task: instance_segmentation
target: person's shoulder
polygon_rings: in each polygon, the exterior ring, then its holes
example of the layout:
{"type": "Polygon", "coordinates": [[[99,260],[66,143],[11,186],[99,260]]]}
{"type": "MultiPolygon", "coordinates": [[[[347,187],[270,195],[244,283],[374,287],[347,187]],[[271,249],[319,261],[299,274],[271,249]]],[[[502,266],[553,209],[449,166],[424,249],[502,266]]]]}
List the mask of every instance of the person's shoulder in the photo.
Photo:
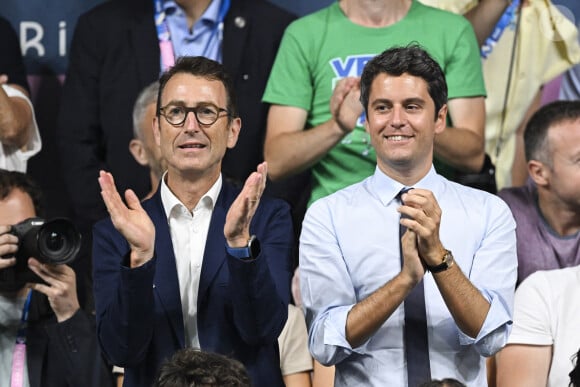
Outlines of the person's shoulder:
{"type": "Polygon", "coordinates": [[[463,16],[449,11],[424,4],[419,1],[415,0],[413,6],[413,11],[424,16],[438,17],[438,21],[444,20],[448,20],[454,23],[458,23],[462,25],[469,24],[466,18],[463,16]]]}
{"type": "Polygon", "coordinates": [[[507,203],[509,207],[513,210],[523,209],[526,210],[535,205],[533,200],[534,196],[534,188],[528,184],[527,185],[515,187],[509,187],[501,189],[498,193],[498,195],[503,201],[507,203]]]}
{"type": "Polygon", "coordinates": [[[256,17],[260,21],[268,20],[268,25],[274,22],[285,21],[288,23],[296,19],[296,15],[285,9],[268,1],[260,0],[247,0],[243,1],[239,0],[235,0],[232,4],[233,8],[238,7],[243,7],[256,17]]]}
{"type": "MultiPolygon", "coordinates": [[[[572,266],[563,268],[548,270],[538,270],[531,274],[523,280],[520,286],[524,285],[529,286],[535,284],[542,283],[557,284],[560,286],[566,286],[566,284],[573,283],[576,288],[580,282],[580,266],[572,266]]],[[[578,288],[580,292],[580,287],[578,287],[578,288]]]]}
{"type": "Polygon", "coordinates": [[[147,10],[149,2],[145,2],[138,0],[116,0],[112,1],[106,1],[95,6],[86,11],[80,16],[79,21],[93,20],[105,23],[104,26],[110,26],[110,23],[120,19],[123,20],[131,18],[147,10]]]}
{"type": "Polygon", "coordinates": [[[329,21],[330,15],[335,11],[334,7],[338,5],[332,4],[321,9],[311,13],[303,16],[295,20],[288,26],[287,31],[289,33],[296,33],[305,32],[309,33],[308,30],[314,30],[320,33],[321,26],[325,26],[329,21]]]}
{"type": "Polygon", "coordinates": [[[320,198],[313,202],[310,207],[327,207],[331,209],[334,208],[344,208],[344,206],[353,204],[353,200],[362,198],[360,194],[361,190],[366,190],[366,186],[372,177],[370,176],[361,181],[338,190],[326,196],[320,198]]]}
{"type": "Polygon", "coordinates": [[[571,297],[575,298],[580,296],[580,266],[575,266],[571,267],[549,270],[539,270],[534,272],[523,280],[516,290],[516,294],[519,299],[524,298],[539,296],[555,301],[562,298],[567,299],[571,297]]]}
{"type": "Polygon", "coordinates": [[[515,219],[508,205],[498,196],[485,191],[460,184],[441,177],[445,180],[444,189],[436,195],[438,200],[442,199],[445,207],[444,211],[448,213],[454,213],[458,215],[467,216],[472,221],[484,224],[505,224],[515,228],[515,219]]]}

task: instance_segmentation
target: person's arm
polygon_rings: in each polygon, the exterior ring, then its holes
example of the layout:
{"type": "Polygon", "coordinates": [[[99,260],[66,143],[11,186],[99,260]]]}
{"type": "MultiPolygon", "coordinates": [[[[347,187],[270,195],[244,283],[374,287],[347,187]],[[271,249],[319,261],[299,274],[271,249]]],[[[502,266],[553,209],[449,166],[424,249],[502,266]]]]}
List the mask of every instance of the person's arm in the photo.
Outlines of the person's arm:
{"type": "Polygon", "coordinates": [[[401,272],[388,282],[365,299],[355,304],[348,314],[346,325],[346,337],[349,343],[353,348],[361,345],[370,338],[391,315],[404,300],[414,287],[422,279],[425,272],[417,251],[415,243],[416,236],[413,231],[407,230],[402,238],[401,243],[403,252],[404,262],[401,272]]]}
{"type": "Polygon", "coordinates": [[[72,385],[81,385],[89,387],[108,387],[113,385],[112,369],[103,358],[97,344],[94,317],[80,309],[76,288],[76,276],[74,270],[66,265],[41,264],[37,259],[30,258],[28,262],[29,268],[42,279],[45,283],[32,283],[30,287],[46,296],[56,317],[57,323],[48,325],[44,328],[49,339],[47,355],[59,362],[63,372],[63,379],[72,385]]]}
{"type": "Polygon", "coordinates": [[[80,308],[76,288],[76,276],[74,270],[66,265],[59,265],[41,264],[36,258],[30,258],[28,262],[28,267],[46,283],[32,283],[31,288],[47,296],[50,305],[59,323],[63,322],[71,318],[80,308]]]}
{"type": "Polygon", "coordinates": [[[450,165],[455,167],[463,171],[476,173],[480,171],[483,165],[485,154],[485,105],[483,97],[473,97],[471,98],[456,98],[448,100],[448,105],[449,115],[452,121],[453,127],[446,127],[446,129],[435,137],[435,141],[434,152],[436,156],[450,165]]]}
{"type": "MultiPolygon", "coordinates": [[[[401,223],[416,234],[415,242],[417,246],[418,254],[426,265],[433,267],[441,264],[446,251],[439,237],[439,229],[442,212],[432,192],[421,189],[413,189],[402,196],[404,205],[400,208],[401,213],[409,217],[401,219],[401,223]]],[[[471,337],[477,337],[490,308],[490,304],[462,272],[458,264],[454,263],[450,268],[438,273],[433,273],[433,277],[446,304],[454,320],[461,331],[471,337]]]]}
{"type": "MultiPolygon", "coordinates": [[[[396,241],[384,246],[390,259],[396,259],[397,267],[392,275],[386,276],[379,274],[365,287],[377,290],[369,291],[362,296],[356,293],[354,282],[344,256],[345,240],[339,241],[336,229],[329,214],[333,211],[325,199],[312,205],[307,212],[303,225],[300,243],[300,283],[310,336],[310,350],[314,358],[324,365],[335,365],[355,352],[361,354],[365,352],[364,344],[391,316],[412,289],[421,279],[425,272],[417,252],[412,231],[407,231],[402,240],[404,264],[399,268],[399,251],[392,252],[392,247],[398,245],[396,241]],[[332,292],[327,291],[332,287],[332,292]]],[[[394,214],[394,221],[399,218],[394,214]]],[[[398,226],[393,230],[398,233],[398,226]]]]}
{"type": "Polygon", "coordinates": [[[335,370],[334,366],[324,366],[318,362],[319,361],[314,360],[314,368],[312,378],[312,387],[334,387],[335,370]]]}
{"type": "Polygon", "coordinates": [[[331,119],[315,127],[305,130],[305,126],[308,112],[298,107],[279,105],[272,105],[269,109],[265,142],[264,147],[265,159],[269,164],[269,177],[274,180],[284,178],[300,172],[312,166],[340,141],[355,128],[357,119],[361,115],[363,110],[359,100],[360,92],[358,83],[360,79],[350,76],[339,81],[334,89],[329,108],[332,114],[331,119]]]}
{"type": "Polygon", "coordinates": [[[552,346],[546,345],[535,345],[509,344],[496,355],[497,371],[497,387],[546,387],[552,358],[552,346]]]}
{"type": "Polygon", "coordinates": [[[237,331],[245,342],[252,345],[260,343],[271,343],[278,338],[288,317],[288,305],[290,297],[291,257],[293,242],[293,232],[289,206],[281,202],[270,202],[259,208],[266,182],[267,170],[267,163],[258,164],[257,170],[248,177],[241,191],[228,210],[223,230],[227,246],[231,249],[245,248],[252,234],[256,235],[260,244],[260,251],[256,257],[245,257],[246,260],[228,254],[227,263],[230,275],[228,285],[232,308],[233,320],[237,331]]]}
{"type": "Polygon", "coordinates": [[[286,387],[312,387],[310,376],[310,371],[304,371],[296,373],[284,375],[283,376],[284,383],[286,387]]]}
{"type": "MultiPolygon", "coordinates": [[[[33,111],[27,100],[18,96],[9,96],[2,86],[5,76],[0,75],[0,142],[5,145],[17,148],[22,148],[27,144],[32,136],[33,111]]],[[[20,91],[28,99],[28,93],[22,88],[16,85],[10,84],[9,86],[20,91]]]]}
{"type": "Polygon", "coordinates": [[[478,4],[463,15],[471,22],[476,35],[478,43],[481,46],[493,31],[498,21],[510,2],[507,0],[479,0],[478,4]]]}
{"type": "Polygon", "coordinates": [[[111,174],[101,171],[98,182],[101,186],[101,194],[111,218],[94,225],[93,256],[94,267],[93,272],[96,316],[97,324],[97,337],[106,356],[115,364],[121,366],[129,366],[141,363],[146,355],[149,344],[153,336],[154,314],[153,281],[156,265],[156,258],[154,254],[155,238],[155,227],[133,191],[129,190],[125,193],[126,205],[117,191],[111,174]]]}
{"type": "Polygon", "coordinates": [[[280,357],[280,366],[286,387],[308,387],[312,386],[311,377],[311,372],[313,369],[313,360],[308,349],[308,334],[303,313],[300,309],[295,306],[290,304],[288,307],[288,319],[281,334],[278,338],[280,357]]]}

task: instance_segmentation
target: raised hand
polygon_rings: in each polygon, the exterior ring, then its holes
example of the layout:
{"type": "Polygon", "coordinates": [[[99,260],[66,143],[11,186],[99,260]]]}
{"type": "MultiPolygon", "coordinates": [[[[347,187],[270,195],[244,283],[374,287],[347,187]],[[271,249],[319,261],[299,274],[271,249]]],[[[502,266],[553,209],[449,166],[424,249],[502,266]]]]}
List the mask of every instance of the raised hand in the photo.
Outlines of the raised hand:
{"type": "Polygon", "coordinates": [[[417,247],[417,236],[414,231],[407,229],[401,239],[401,247],[403,255],[403,263],[401,272],[409,277],[413,284],[417,284],[423,277],[425,273],[425,267],[419,255],[417,247]]]}
{"type": "Polygon", "coordinates": [[[137,267],[142,265],[153,258],[154,252],[155,230],[153,223],[148,215],[142,207],[138,198],[134,192],[130,189],[125,192],[125,198],[127,205],[122,200],[115,186],[112,174],[101,170],[98,180],[101,188],[101,195],[111,217],[112,222],[115,227],[125,238],[131,247],[130,262],[131,267],[137,267]]]}
{"type": "Polygon", "coordinates": [[[417,238],[417,248],[419,255],[425,264],[429,266],[435,266],[441,263],[441,258],[445,255],[445,250],[439,238],[439,230],[442,212],[432,192],[424,189],[413,189],[402,196],[403,206],[399,207],[399,212],[409,217],[401,219],[401,224],[414,232],[417,238]]]}
{"type": "Polygon", "coordinates": [[[344,133],[349,133],[354,129],[357,121],[363,111],[363,107],[359,100],[360,96],[360,78],[356,77],[348,77],[340,80],[333,91],[330,102],[330,111],[334,119],[344,133]]]}
{"type": "Polygon", "coordinates": [[[42,264],[34,258],[30,258],[28,261],[29,268],[42,279],[46,282],[46,284],[38,283],[28,284],[31,288],[46,295],[59,323],[72,317],[80,307],[78,300],[76,288],[76,278],[74,270],[66,265],[60,265],[42,264]]]}
{"type": "Polygon", "coordinates": [[[267,168],[267,163],[263,162],[257,166],[257,171],[252,173],[247,179],[242,190],[236,199],[232,204],[227,214],[224,229],[224,235],[229,246],[232,247],[245,247],[250,237],[249,228],[252,219],[258,206],[266,184],[267,168]]]}

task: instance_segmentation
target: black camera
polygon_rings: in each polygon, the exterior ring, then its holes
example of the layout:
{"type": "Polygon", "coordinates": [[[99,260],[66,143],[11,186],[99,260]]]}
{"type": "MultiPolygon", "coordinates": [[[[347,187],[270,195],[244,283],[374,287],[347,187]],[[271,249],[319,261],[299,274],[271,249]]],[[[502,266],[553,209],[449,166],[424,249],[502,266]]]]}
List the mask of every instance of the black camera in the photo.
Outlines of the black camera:
{"type": "Polygon", "coordinates": [[[67,264],[75,259],[81,247],[81,235],[70,220],[63,218],[57,218],[47,221],[41,218],[36,217],[27,219],[11,227],[10,233],[18,237],[19,241],[18,250],[15,255],[17,261],[15,266],[0,270],[0,288],[13,288],[21,286],[27,282],[44,282],[29,269],[27,262],[31,256],[43,263],[54,264],[67,264]]]}

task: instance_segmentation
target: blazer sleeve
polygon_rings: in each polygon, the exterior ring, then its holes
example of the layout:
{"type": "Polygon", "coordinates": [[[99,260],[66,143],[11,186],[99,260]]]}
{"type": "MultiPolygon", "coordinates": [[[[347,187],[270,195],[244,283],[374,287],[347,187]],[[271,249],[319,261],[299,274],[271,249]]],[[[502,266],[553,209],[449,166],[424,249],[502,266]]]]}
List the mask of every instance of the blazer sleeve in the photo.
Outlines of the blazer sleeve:
{"type": "Polygon", "coordinates": [[[140,363],[145,357],[153,336],[154,320],[154,311],[153,280],[155,273],[155,257],[140,267],[132,269],[122,265],[130,252],[129,244],[114,228],[108,219],[99,223],[94,227],[93,242],[94,292],[96,313],[97,335],[101,348],[111,362],[119,366],[129,366],[140,363]]]}
{"type": "Polygon", "coordinates": [[[287,320],[290,295],[290,284],[292,269],[293,230],[289,207],[284,202],[277,200],[268,203],[263,210],[256,213],[252,222],[250,231],[257,236],[261,244],[261,253],[254,261],[243,261],[232,256],[228,256],[228,264],[230,272],[230,280],[229,284],[233,308],[234,322],[237,330],[244,341],[249,344],[254,345],[273,342],[277,340],[287,320]]]}
{"type": "Polygon", "coordinates": [[[65,321],[47,325],[46,330],[49,339],[48,346],[49,357],[61,359],[63,373],[68,385],[75,386],[109,387],[114,385],[113,380],[112,368],[102,356],[96,341],[94,317],[79,309],[72,317],[65,321]]]}

